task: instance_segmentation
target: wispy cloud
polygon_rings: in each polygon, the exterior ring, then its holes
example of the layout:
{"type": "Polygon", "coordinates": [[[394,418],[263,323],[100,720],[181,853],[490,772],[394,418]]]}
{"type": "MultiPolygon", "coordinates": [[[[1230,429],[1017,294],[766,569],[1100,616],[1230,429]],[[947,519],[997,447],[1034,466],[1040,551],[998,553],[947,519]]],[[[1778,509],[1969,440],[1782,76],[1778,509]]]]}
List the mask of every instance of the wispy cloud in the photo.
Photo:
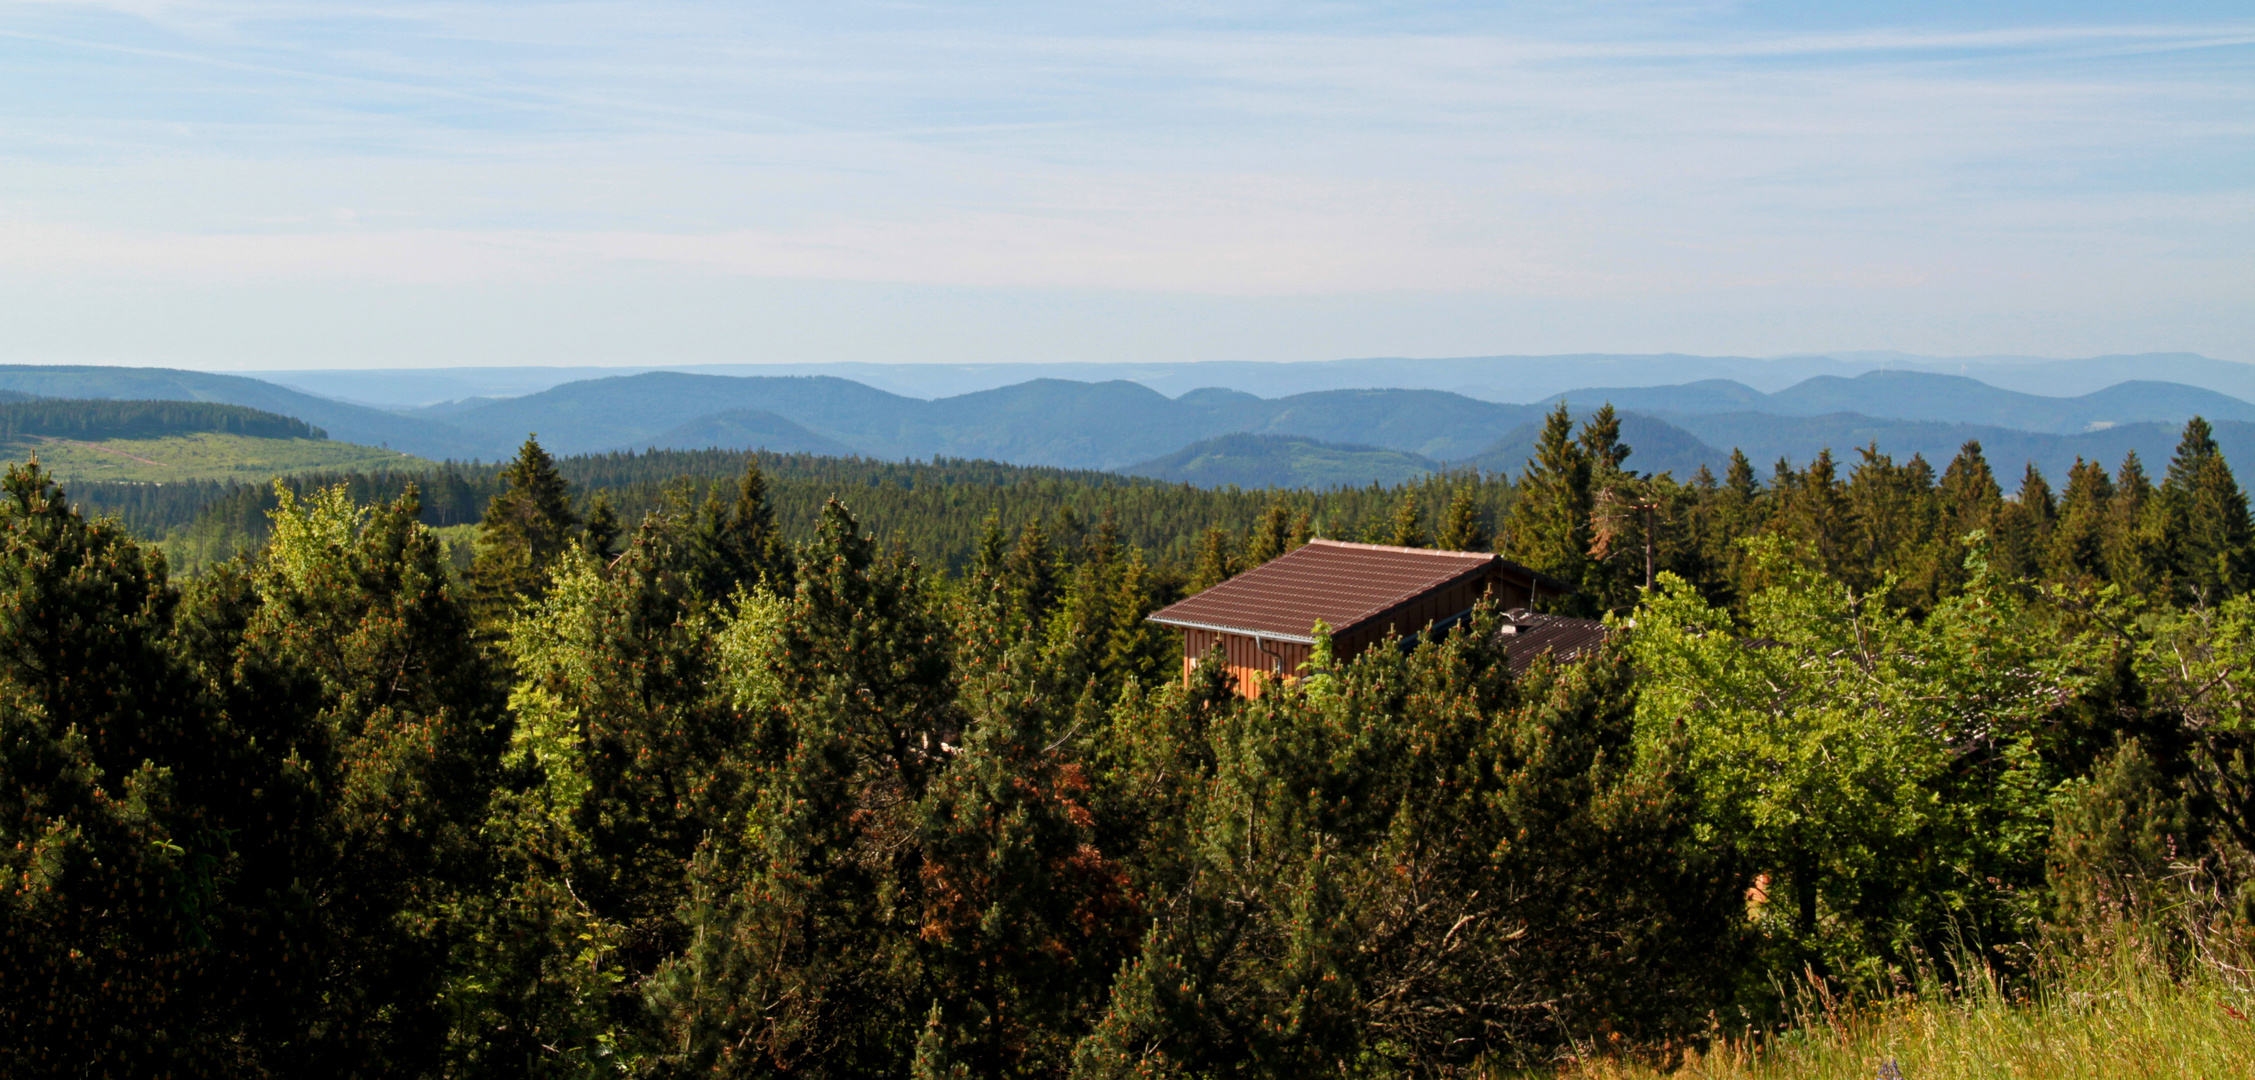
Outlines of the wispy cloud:
{"type": "MultiPolygon", "coordinates": [[[[810,279],[994,290],[1117,290],[1218,298],[1419,293],[1673,310],[1654,297],[1727,296],[1737,311],[1805,305],[1807,288],[1903,297],[1947,288],[1953,306],[1993,302],[2000,326],[2026,326],[2029,306],[2075,311],[2081,338],[2118,348],[2159,296],[2230,296],[2233,256],[2255,238],[2255,22],[2230,18],[2164,23],[2126,6],[2119,17],[1990,24],[1895,23],[1885,13],[1811,28],[1699,8],[1560,8],[1494,13],[1467,8],[1222,6],[1128,9],[687,3],[0,2],[0,279],[228,290],[248,310],[279,281],[575,290],[655,268],[692,280],[810,279]]],[[[1937,348],[1842,302],[1831,344],[1937,348]]],[[[2255,357],[2255,315],[2220,310],[2196,321],[2205,348],[2255,357]]]]}

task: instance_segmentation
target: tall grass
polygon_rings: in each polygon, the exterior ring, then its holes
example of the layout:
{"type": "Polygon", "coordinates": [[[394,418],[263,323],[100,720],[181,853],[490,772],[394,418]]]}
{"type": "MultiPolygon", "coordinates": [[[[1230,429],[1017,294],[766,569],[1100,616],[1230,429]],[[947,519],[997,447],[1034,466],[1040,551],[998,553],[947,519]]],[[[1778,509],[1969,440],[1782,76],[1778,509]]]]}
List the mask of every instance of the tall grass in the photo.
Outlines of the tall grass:
{"type": "Polygon", "coordinates": [[[1560,1072],[1561,1080],[1886,1080],[2031,1080],[2255,1077],[2255,992],[2237,947],[2226,947],[2218,934],[2162,935],[2124,925],[2074,950],[2054,949],[2020,985],[2008,985],[1976,963],[1977,975],[1946,986],[1929,972],[1914,991],[1854,1004],[1814,986],[1795,994],[1795,1023],[1788,1031],[1762,1039],[1719,1039],[1704,1053],[1694,1053],[1670,1069],[1598,1059],[1560,1072]]]}

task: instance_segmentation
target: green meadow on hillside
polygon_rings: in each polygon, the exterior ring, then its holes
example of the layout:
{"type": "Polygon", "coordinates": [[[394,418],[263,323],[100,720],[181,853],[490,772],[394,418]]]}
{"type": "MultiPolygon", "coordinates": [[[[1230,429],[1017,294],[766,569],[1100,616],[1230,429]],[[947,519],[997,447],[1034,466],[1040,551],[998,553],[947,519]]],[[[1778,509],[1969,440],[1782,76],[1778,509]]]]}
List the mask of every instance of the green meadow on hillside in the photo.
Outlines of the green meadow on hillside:
{"type": "Polygon", "coordinates": [[[258,483],[274,476],[312,471],[382,470],[431,467],[432,462],[396,451],[328,440],[262,438],[214,432],[198,432],[160,437],[82,441],[49,436],[23,436],[7,444],[5,452],[11,463],[36,457],[47,470],[63,481],[108,481],[161,482],[187,480],[232,480],[258,483]]]}

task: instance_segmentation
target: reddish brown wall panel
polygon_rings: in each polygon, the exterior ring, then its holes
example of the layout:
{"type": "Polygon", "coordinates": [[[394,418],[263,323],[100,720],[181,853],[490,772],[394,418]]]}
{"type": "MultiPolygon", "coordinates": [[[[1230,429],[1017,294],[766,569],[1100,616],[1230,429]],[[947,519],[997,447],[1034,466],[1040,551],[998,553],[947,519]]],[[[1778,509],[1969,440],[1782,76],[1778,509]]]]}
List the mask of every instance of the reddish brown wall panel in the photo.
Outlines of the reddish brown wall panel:
{"type": "Polygon", "coordinates": [[[1222,661],[1235,681],[1237,693],[1250,699],[1258,699],[1265,683],[1280,674],[1285,677],[1296,676],[1313,651],[1310,646],[1291,642],[1267,641],[1267,651],[1261,649],[1262,641],[1251,636],[1185,628],[1183,674],[1186,685],[1197,667],[1218,640],[1223,650],[1222,661]]]}

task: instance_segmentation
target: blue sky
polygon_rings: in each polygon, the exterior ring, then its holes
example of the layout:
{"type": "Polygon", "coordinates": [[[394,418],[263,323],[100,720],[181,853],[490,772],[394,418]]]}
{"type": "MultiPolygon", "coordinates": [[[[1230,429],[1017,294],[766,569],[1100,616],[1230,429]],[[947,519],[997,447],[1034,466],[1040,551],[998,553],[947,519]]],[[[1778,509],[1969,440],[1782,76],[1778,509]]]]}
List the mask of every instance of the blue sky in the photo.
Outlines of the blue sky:
{"type": "Polygon", "coordinates": [[[2255,16],[2246,4],[1138,4],[360,3],[0,0],[0,359],[268,368],[577,363],[1272,359],[1616,351],[1770,354],[1827,350],[2066,355],[2184,349],[2255,362],[2255,16]]]}

